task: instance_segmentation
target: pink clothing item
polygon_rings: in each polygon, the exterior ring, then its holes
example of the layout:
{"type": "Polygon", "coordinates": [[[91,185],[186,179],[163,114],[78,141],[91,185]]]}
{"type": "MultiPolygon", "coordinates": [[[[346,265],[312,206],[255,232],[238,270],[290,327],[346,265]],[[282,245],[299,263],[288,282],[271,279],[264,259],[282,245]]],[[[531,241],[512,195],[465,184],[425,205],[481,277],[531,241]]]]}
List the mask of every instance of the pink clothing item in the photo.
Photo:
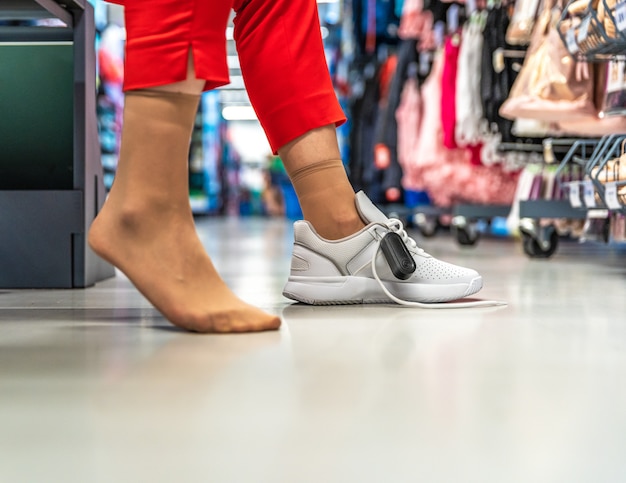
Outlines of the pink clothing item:
{"type": "Polygon", "coordinates": [[[481,22],[484,17],[484,12],[476,12],[463,27],[462,39],[457,66],[456,97],[456,143],[461,147],[474,144],[478,144],[483,140],[484,122],[481,91],[481,81],[482,53],[484,41],[481,22]]]}
{"type": "Polygon", "coordinates": [[[398,36],[402,39],[420,39],[421,42],[427,37],[432,36],[433,16],[431,11],[423,9],[423,0],[405,0],[398,30],[398,36]]]}
{"type": "Polygon", "coordinates": [[[420,119],[419,127],[412,129],[420,129],[415,143],[402,142],[402,167],[409,166],[403,173],[402,183],[405,188],[417,191],[426,190],[434,203],[439,206],[448,206],[452,204],[455,191],[450,185],[455,173],[451,166],[467,164],[467,151],[458,149],[450,150],[443,147],[443,136],[441,118],[441,85],[443,66],[443,58],[441,54],[436,54],[430,75],[423,85],[421,91],[420,102],[408,103],[411,99],[411,88],[406,91],[399,110],[398,123],[398,131],[406,134],[402,139],[407,138],[411,132],[411,127],[406,125],[412,119],[420,119]],[[410,109],[418,110],[421,106],[421,112],[410,114],[410,109]]]}
{"type": "Polygon", "coordinates": [[[403,171],[402,185],[406,189],[417,191],[426,191],[436,206],[447,207],[459,203],[511,204],[516,190],[518,173],[507,173],[499,166],[486,167],[471,164],[472,152],[467,149],[448,149],[444,147],[441,113],[443,58],[439,53],[435,58],[430,75],[422,87],[421,96],[414,79],[409,79],[405,85],[400,105],[396,113],[398,125],[398,158],[403,171]]]}
{"type": "Polygon", "coordinates": [[[470,163],[475,166],[479,166],[483,164],[482,161],[481,156],[483,145],[481,144],[466,145],[466,149],[470,152],[470,163]]]}
{"type": "Polygon", "coordinates": [[[419,135],[421,127],[422,107],[422,101],[416,79],[410,77],[406,82],[402,91],[400,103],[395,113],[397,122],[397,145],[398,161],[402,169],[403,177],[403,184],[405,188],[412,189],[419,185],[417,172],[415,163],[413,161],[413,156],[418,153],[419,135]]]}
{"type": "Polygon", "coordinates": [[[443,142],[445,147],[452,149],[457,147],[455,136],[456,126],[456,94],[457,92],[456,83],[458,67],[458,63],[461,41],[461,36],[457,33],[447,38],[445,42],[444,53],[444,62],[442,76],[442,88],[443,94],[441,98],[441,120],[443,131],[443,142]]]}
{"type": "Polygon", "coordinates": [[[442,96],[441,87],[443,67],[443,57],[439,52],[434,58],[431,72],[429,76],[422,86],[422,93],[423,107],[421,128],[418,140],[417,152],[413,155],[413,161],[420,171],[420,183],[424,183],[423,176],[424,170],[443,164],[447,164],[447,160],[451,153],[443,147],[443,136],[441,118],[441,100],[442,96]]]}

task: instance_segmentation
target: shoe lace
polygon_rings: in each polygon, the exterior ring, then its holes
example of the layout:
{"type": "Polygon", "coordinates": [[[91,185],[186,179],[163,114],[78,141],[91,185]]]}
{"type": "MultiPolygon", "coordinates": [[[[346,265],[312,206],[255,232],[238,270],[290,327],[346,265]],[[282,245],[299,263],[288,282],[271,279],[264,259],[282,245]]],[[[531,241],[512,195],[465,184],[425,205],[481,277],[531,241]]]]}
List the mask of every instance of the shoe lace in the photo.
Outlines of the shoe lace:
{"type": "MultiPolygon", "coordinates": [[[[376,264],[376,260],[381,249],[382,234],[377,241],[377,247],[373,254],[371,262],[372,270],[375,279],[385,294],[393,301],[400,305],[405,306],[434,309],[469,308],[502,306],[507,304],[506,302],[498,301],[482,300],[467,302],[424,303],[404,300],[392,294],[387,288],[377,273],[376,264]]],[[[414,239],[409,236],[400,220],[395,218],[390,218],[383,225],[389,230],[398,234],[408,248],[410,252],[421,255],[428,255],[423,249],[419,247],[414,239]]]]}
{"type": "Polygon", "coordinates": [[[406,231],[402,222],[398,219],[394,218],[390,218],[384,225],[391,231],[396,233],[400,236],[402,240],[409,249],[411,251],[421,255],[428,255],[423,249],[419,247],[414,239],[410,237],[406,231]]]}

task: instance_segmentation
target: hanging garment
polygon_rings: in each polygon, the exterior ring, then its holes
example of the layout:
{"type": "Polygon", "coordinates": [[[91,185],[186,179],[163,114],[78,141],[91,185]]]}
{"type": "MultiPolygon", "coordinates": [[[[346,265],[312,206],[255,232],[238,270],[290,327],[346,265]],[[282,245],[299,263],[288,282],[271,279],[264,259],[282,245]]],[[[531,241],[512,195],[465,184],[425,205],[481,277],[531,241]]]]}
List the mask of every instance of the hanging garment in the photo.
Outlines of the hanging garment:
{"type": "Polygon", "coordinates": [[[442,89],[445,94],[441,96],[441,121],[443,136],[443,143],[446,148],[453,149],[457,147],[455,139],[456,119],[456,109],[458,60],[461,43],[461,35],[456,33],[445,40],[444,51],[444,62],[442,72],[442,89]]]}
{"type": "Polygon", "coordinates": [[[397,32],[400,18],[396,15],[396,0],[352,0],[352,13],[356,46],[359,54],[373,54],[380,44],[395,44],[397,41],[397,32]]]}
{"type": "Polygon", "coordinates": [[[483,112],[480,93],[481,54],[483,43],[483,35],[482,31],[486,17],[486,12],[473,12],[470,19],[463,27],[462,41],[459,55],[456,88],[457,92],[456,99],[456,117],[455,138],[458,145],[463,146],[478,144],[481,140],[481,122],[483,118],[483,112]]]}
{"type": "Polygon", "coordinates": [[[409,62],[416,54],[414,40],[404,41],[399,54],[390,56],[383,64],[380,70],[380,88],[379,105],[374,142],[374,153],[375,165],[379,172],[380,189],[386,202],[397,202],[401,191],[401,180],[402,174],[397,158],[397,126],[394,114],[399,102],[401,84],[406,77],[409,62]]]}
{"type": "Polygon", "coordinates": [[[434,24],[441,22],[447,23],[447,12],[451,5],[449,2],[444,2],[441,0],[430,0],[424,3],[424,8],[432,12],[434,24]]]}
{"type": "Polygon", "coordinates": [[[424,83],[421,88],[421,97],[423,101],[423,112],[418,144],[419,149],[412,160],[420,169],[422,169],[445,162],[448,152],[443,145],[443,137],[441,119],[442,79],[444,59],[442,51],[436,53],[430,74],[424,83]]]}
{"type": "MultiPolygon", "coordinates": [[[[398,159],[398,126],[396,118],[396,112],[400,104],[403,87],[409,77],[417,77],[417,39],[408,39],[401,41],[397,50],[395,68],[385,96],[380,96],[385,100],[379,107],[379,113],[376,131],[376,149],[384,149],[389,163],[384,167],[382,179],[382,188],[385,193],[397,193],[401,187],[402,171],[398,159]]],[[[388,199],[387,201],[397,201],[388,199]]]]}
{"type": "Polygon", "coordinates": [[[418,60],[417,45],[417,39],[408,39],[400,42],[397,52],[395,70],[388,87],[385,106],[380,116],[380,120],[376,137],[376,142],[381,143],[389,147],[392,151],[396,151],[397,139],[397,123],[395,114],[400,104],[403,88],[408,78],[416,76],[416,65],[418,60]]]}
{"type": "Polygon", "coordinates": [[[509,21],[505,7],[498,6],[489,10],[483,31],[483,46],[481,54],[481,66],[480,89],[484,116],[490,126],[495,125],[502,136],[502,142],[512,142],[516,139],[512,134],[513,121],[502,117],[499,113],[500,107],[506,100],[517,74],[514,66],[517,61],[497,53],[512,48],[505,42],[505,33],[508,27],[509,21]],[[498,58],[498,62],[493,61],[498,58]]]}
{"type": "Polygon", "coordinates": [[[469,149],[447,149],[443,144],[443,128],[441,124],[441,109],[443,66],[443,52],[438,52],[435,56],[431,72],[419,91],[415,78],[409,78],[404,86],[401,102],[396,114],[398,125],[398,157],[403,170],[402,186],[406,189],[416,191],[426,191],[429,197],[436,206],[447,207],[460,202],[507,204],[512,202],[519,172],[509,172],[502,166],[474,166],[471,162],[472,155],[469,149]]]}
{"type": "Polygon", "coordinates": [[[374,167],[374,149],[375,127],[379,109],[378,102],[380,93],[378,80],[379,66],[370,63],[357,69],[358,77],[353,82],[353,89],[360,93],[353,98],[350,108],[352,127],[350,131],[350,156],[349,166],[350,179],[356,191],[365,190],[374,202],[380,202],[380,197],[371,191],[373,185],[374,167]]]}
{"type": "Polygon", "coordinates": [[[443,131],[441,121],[442,84],[444,61],[443,52],[438,52],[435,56],[430,74],[421,88],[422,110],[419,134],[417,142],[413,146],[413,151],[408,157],[410,178],[405,180],[405,187],[417,191],[426,190],[435,205],[443,207],[451,206],[458,194],[457,174],[463,175],[462,170],[455,170],[456,165],[469,167],[467,150],[455,149],[446,149],[443,144],[443,131]]]}
{"type": "Polygon", "coordinates": [[[402,169],[402,185],[406,190],[420,191],[424,188],[419,179],[419,172],[413,158],[418,153],[419,145],[419,134],[421,129],[422,109],[422,101],[416,77],[410,77],[406,82],[403,89],[399,106],[396,111],[396,118],[398,127],[397,136],[397,140],[398,146],[397,150],[399,163],[402,169]]]}
{"type": "Polygon", "coordinates": [[[398,31],[399,38],[404,39],[419,39],[420,43],[420,50],[428,49],[432,49],[434,45],[433,38],[433,16],[432,12],[428,10],[424,10],[422,0],[405,0],[398,31]]]}

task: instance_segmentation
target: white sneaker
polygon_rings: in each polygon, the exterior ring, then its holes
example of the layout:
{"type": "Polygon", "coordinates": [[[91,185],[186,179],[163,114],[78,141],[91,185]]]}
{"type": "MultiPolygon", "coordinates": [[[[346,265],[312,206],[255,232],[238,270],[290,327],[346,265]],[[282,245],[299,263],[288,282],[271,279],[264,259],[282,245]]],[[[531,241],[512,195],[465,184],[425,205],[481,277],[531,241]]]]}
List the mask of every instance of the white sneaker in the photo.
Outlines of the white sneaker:
{"type": "Polygon", "coordinates": [[[315,305],[355,304],[368,303],[388,303],[398,300],[421,303],[435,303],[452,301],[472,295],[482,289],[482,277],[474,270],[453,265],[439,260],[424,252],[407,234],[399,220],[387,218],[368,198],[362,191],[356,194],[356,206],[362,218],[368,225],[356,234],[336,241],[326,240],[320,237],[307,221],[295,221],[294,226],[295,239],[289,279],[284,288],[283,295],[293,300],[315,305]],[[380,247],[382,238],[389,232],[397,232],[416,264],[415,272],[404,281],[395,277],[380,247]]]}

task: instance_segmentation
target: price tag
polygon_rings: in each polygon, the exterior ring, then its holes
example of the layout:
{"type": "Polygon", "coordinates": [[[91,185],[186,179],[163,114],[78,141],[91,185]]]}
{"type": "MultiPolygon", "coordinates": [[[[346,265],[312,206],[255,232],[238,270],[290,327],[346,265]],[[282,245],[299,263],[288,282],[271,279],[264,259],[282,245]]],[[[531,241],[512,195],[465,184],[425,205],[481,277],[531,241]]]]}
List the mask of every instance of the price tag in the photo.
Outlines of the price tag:
{"type": "Polygon", "coordinates": [[[574,208],[581,208],[582,204],[580,196],[580,182],[571,182],[567,185],[569,185],[569,197],[570,205],[574,208]]]}
{"type": "Polygon", "coordinates": [[[587,38],[590,24],[591,20],[591,16],[587,15],[582,21],[578,31],[577,39],[577,43],[580,44],[581,43],[587,38]]]}
{"type": "Polygon", "coordinates": [[[590,219],[606,219],[608,218],[610,214],[609,210],[601,209],[592,209],[588,211],[587,217],[590,219]]]}
{"type": "Polygon", "coordinates": [[[618,210],[622,208],[622,206],[618,198],[617,193],[617,184],[614,182],[610,182],[605,184],[605,191],[604,196],[606,205],[609,209],[618,210]]]}
{"type": "Polygon", "coordinates": [[[589,208],[593,208],[596,207],[595,189],[592,181],[587,180],[582,183],[583,187],[583,195],[585,206],[589,208]]]}
{"type": "Polygon", "coordinates": [[[622,32],[626,30],[626,2],[621,2],[616,5],[615,12],[615,23],[618,30],[622,32]]]}
{"type": "Polygon", "coordinates": [[[579,48],[576,39],[576,33],[574,29],[569,29],[566,33],[566,43],[568,51],[572,54],[576,54],[579,50],[579,48]]]}

